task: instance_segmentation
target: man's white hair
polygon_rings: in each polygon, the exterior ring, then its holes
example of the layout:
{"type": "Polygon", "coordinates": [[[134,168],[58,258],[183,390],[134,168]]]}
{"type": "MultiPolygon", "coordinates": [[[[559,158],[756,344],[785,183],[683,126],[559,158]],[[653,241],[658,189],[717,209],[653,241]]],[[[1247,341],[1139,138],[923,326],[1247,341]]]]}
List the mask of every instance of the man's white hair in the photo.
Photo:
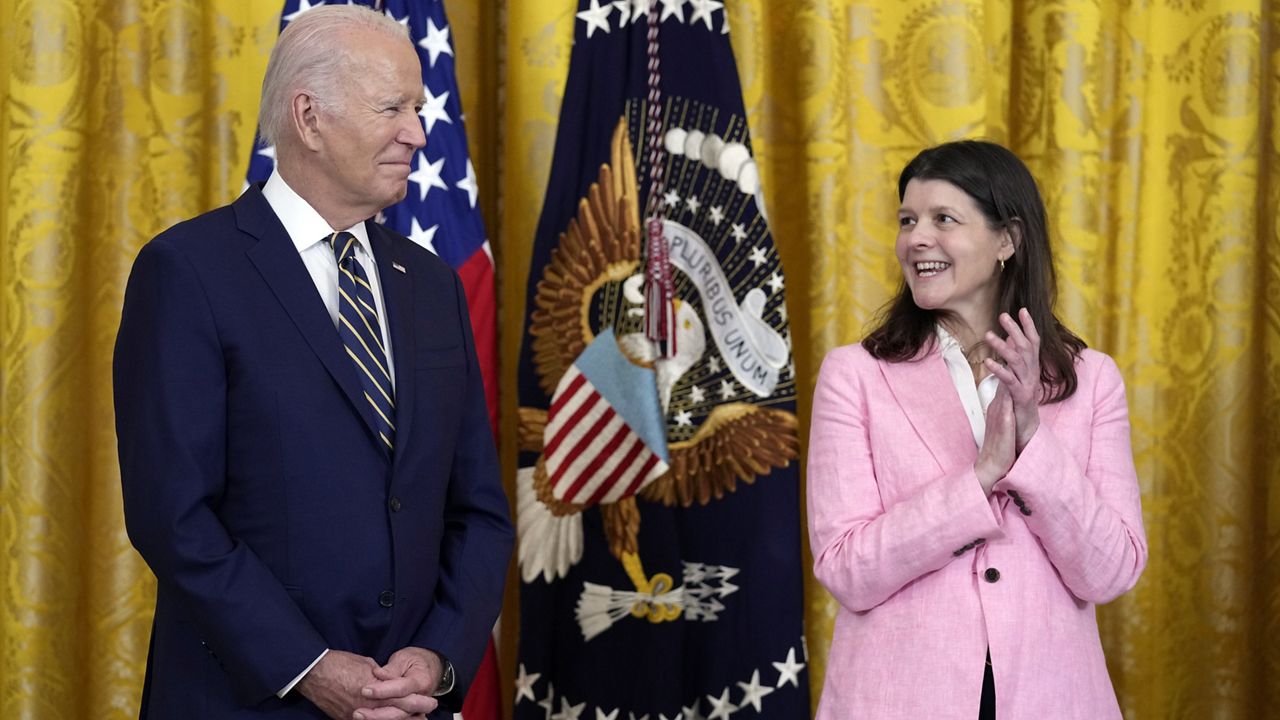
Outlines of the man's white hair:
{"type": "Polygon", "coordinates": [[[341,81],[352,73],[351,60],[346,45],[339,41],[344,30],[367,29],[403,40],[408,40],[407,29],[391,18],[368,7],[356,5],[320,6],[308,11],[287,25],[280,35],[270,57],[263,83],[258,122],[261,141],[264,146],[277,145],[286,135],[290,121],[292,99],[299,90],[307,92],[321,109],[328,111],[340,110],[342,94],[341,81]]]}

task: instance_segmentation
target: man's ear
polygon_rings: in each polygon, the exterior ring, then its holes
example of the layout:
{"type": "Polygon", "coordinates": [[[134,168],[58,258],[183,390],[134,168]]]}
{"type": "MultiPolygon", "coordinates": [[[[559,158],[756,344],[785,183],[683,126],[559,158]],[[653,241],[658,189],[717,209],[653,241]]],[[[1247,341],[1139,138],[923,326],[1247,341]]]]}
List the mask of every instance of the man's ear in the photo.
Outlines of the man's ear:
{"type": "Polygon", "coordinates": [[[305,148],[315,151],[319,149],[321,142],[319,132],[319,126],[320,122],[318,105],[310,94],[300,91],[293,96],[290,106],[290,118],[296,133],[305,148]]]}

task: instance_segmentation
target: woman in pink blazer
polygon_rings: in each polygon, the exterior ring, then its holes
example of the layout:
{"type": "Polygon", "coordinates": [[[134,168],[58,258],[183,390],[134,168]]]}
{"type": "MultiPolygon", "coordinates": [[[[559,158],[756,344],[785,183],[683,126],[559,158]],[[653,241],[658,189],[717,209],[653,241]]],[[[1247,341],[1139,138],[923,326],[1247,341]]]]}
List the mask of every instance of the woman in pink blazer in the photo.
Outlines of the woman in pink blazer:
{"type": "Polygon", "coordinates": [[[1147,557],[1122,378],[1110,357],[1089,349],[1053,316],[1054,273],[1043,203],[1028,168],[1003,146],[966,140],[922,151],[901,173],[897,256],[904,274],[904,286],[887,307],[879,326],[860,344],[835,349],[824,360],[815,394],[808,466],[808,510],[816,577],[840,601],[818,718],[922,720],[1120,718],[1101,646],[1093,609],[1134,587],[1147,557]]]}

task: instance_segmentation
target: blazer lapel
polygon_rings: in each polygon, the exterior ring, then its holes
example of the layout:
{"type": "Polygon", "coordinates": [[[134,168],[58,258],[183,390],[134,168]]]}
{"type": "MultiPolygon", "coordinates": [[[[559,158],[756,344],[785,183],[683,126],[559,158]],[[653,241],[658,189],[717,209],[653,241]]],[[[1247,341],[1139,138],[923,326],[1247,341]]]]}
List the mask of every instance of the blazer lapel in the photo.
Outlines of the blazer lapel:
{"type": "Polygon", "coordinates": [[[377,265],[394,361],[395,387],[395,423],[397,444],[408,437],[413,416],[414,384],[414,328],[413,279],[407,270],[408,265],[398,252],[384,228],[369,220],[366,227],[377,265]]]}
{"type": "Polygon", "coordinates": [[[977,459],[977,452],[968,420],[953,382],[939,351],[935,348],[923,357],[904,362],[884,362],[878,363],[891,391],[910,422],[941,468],[946,472],[965,464],[971,464],[977,459]]]}
{"type": "Polygon", "coordinates": [[[361,416],[371,442],[383,446],[373,433],[374,421],[372,409],[365,400],[355,366],[347,355],[335,327],[297,250],[257,186],[252,186],[233,203],[238,229],[260,240],[245,253],[258,270],[309,345],[347,398],[353,410],[361,416]]]}

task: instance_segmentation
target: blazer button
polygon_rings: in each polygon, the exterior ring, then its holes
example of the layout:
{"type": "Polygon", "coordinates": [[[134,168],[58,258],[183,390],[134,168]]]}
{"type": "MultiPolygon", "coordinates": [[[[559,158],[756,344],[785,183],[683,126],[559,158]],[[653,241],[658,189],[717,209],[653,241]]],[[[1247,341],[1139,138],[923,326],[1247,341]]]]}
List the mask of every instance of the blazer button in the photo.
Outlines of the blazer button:
{"type": "Polygon", "coordinates": [[[997,569],[992,567],[987,569],[984,573],[984,579],[989,583],[996,583],[1000,578],[1000,573],[997,569]]]}
{"type": "Polygon", "coordinates": [[[1032,511],[1023,504],[1019,509],[1024,516],[1028,516],[1032,515],[1032,511]]]}
{"type": "Polygon", "coordinates": [[[389,608],[393,607],[395,600],[395,593],[390,590],[385,590],[379,594],[379,605],[385,608],[389,608]]]}
{"type": "Polygon", "coordinates": [[[402,509],[402,504],[401,500],[397,497],[393,496],[389,502],[389,507],[392,512],[398,512],[402,509]]]}

